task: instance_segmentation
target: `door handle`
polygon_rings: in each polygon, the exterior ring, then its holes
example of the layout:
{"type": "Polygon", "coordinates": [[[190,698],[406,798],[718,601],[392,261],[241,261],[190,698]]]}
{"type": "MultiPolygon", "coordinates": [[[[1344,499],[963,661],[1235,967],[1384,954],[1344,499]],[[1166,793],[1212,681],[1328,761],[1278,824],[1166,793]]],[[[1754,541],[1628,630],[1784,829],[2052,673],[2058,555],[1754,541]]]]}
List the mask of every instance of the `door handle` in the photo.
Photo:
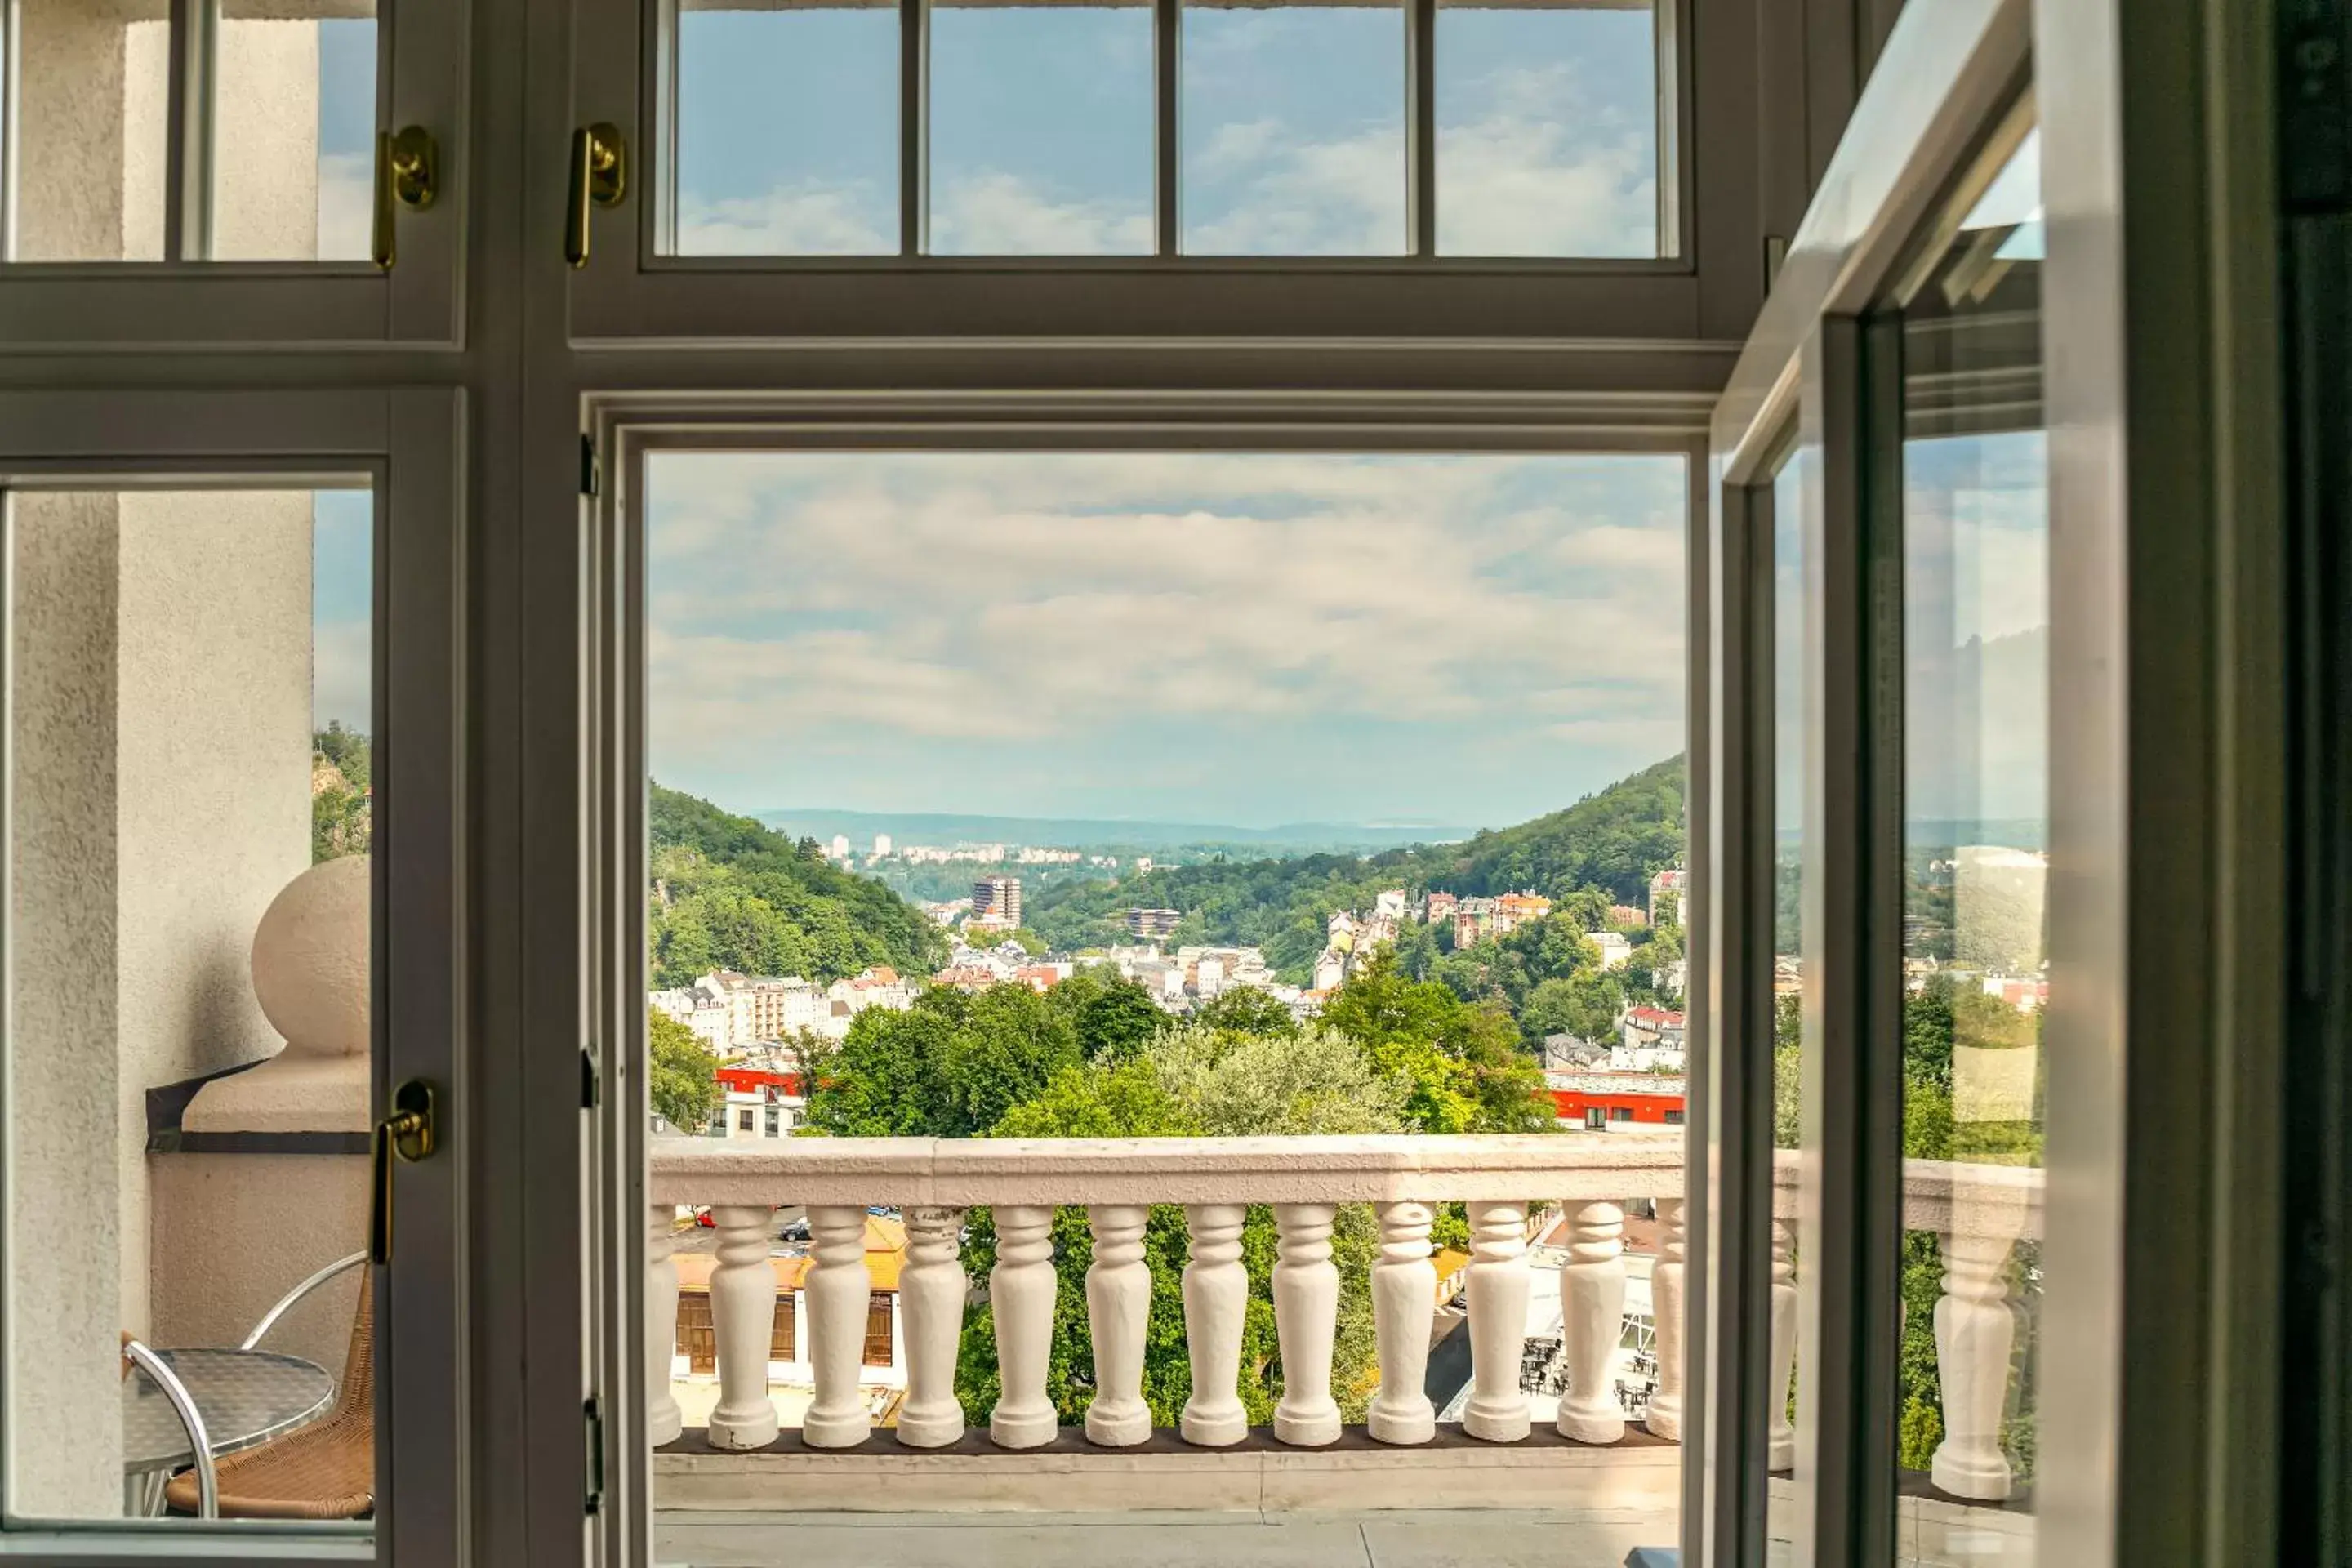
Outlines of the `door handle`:
{"type": "Polygon", "coordinates": [[[428,1159],[437,1149],[437,1097],[432,1085],[422,1079],[411,1079],[394,1090],[393,1113],[377,1121],[373,1137],[370,1258],[374,1266],[391,1262],[393,1245],[393,1158],[395,1153],[406,1163],[428,1159]]]}
{"type": "Polygon", "coordinates": [[[590,251],[592,206],[614,208],[624,201],[627,188],[626,142],[619,128],[611,122],[597,122],[576,129],[573,139],[566,242],[566,260],[575,270],[585,266],[590,251]]]}
{"type": "Polygon", "coordinates": [[[389,270],[396,261],[395,205],[404,205],[419,212],[432,205],[438,189],[437,145],[431,134],[420,126],[411,125],[398,132],[378,132],[374,175],[374,205],[371,256],[379,268],[389,270]]]}

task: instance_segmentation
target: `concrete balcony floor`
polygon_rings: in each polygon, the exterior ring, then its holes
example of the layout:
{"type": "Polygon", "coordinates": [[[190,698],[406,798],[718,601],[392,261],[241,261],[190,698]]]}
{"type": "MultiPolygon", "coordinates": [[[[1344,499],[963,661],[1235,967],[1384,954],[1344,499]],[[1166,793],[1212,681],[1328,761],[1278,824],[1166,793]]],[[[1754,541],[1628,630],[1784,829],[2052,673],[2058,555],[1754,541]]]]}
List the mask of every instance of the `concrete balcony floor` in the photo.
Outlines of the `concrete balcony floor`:
{"type": "Polygon", "coordinates": [[[854,1563],[862,1568],[1444,1568],[1475,1563],[1481,1568],[1621,1568],[1633,1546],[1673,1544],[1678,1525],[1671,1510],[1606,1519],[1580,1510],[1454,1508],[1273,1514],[1175,1512],[938,1514],[659,1512],[655,1524],[655,1562],[664,1568],[797,1568],[812,1563],[854,1563]]]}

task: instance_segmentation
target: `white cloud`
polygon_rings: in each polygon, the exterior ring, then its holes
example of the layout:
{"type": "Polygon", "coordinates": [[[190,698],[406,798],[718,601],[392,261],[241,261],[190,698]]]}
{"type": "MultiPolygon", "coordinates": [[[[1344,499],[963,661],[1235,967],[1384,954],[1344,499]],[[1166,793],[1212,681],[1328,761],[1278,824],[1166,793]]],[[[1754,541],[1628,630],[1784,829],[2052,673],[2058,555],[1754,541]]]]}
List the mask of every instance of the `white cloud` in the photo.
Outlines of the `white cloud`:
{"type": "Polygon", "coordinates": [[[346,727],[364,731],[372,730],[372,627],[365,618],[318,622],[313,632],[312,666],[314,727],[324,728],[331,720],[340,720],[346,727]]]}
{"type": "Polygon", "coordinates": [[[318,174],[317,256],[320,259],[363,259],[371,254],[373,218],[372,156],[360,154],[326,154],[320,158],[318,174]]]}
{"type": "Polygon", "coordinates": [[[1081,256],[1150,254],[1153,247],[1153,219],[1147,201],[1139,205],[1116,200],[1057,201],[1013,174],[991,172],[943,182],[939,208],[932,216],[931,237],[934,250],[941,254],[1081,256]]]}
{"type": "Polygon", "coordinates": [[[683,198],[677,226],[679,254],[717,256],[895,254],[898,249],[895,198],[867,182],[806,182],[777,187],[761,196],[707,201],[683,198]]]}

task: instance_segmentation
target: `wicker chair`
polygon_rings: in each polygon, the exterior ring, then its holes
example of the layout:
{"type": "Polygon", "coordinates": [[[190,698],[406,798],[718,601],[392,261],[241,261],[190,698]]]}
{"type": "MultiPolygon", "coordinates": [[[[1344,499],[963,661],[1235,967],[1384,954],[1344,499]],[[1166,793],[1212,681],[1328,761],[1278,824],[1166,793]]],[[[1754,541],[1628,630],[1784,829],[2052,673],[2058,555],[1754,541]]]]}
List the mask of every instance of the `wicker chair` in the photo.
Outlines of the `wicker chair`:
{"type": "MultiPolygon", "coordinates": [[[[362,1268],[353,1327],[343,1373],[332,1408],[321,1417],[285,1436],[218,1460],[215,1466],[219,1518],[321,1520],[361,1518],[373,1512],[375,1484],[372,1279],[362,1268]]],[[[330,1265],[299,1285],[267,1313],[239,1348],[252,1349],[287,1310],[331,1278],[366,1260],[361,1252],[330,1265]]],[[[166,1505],[175,1512],[199,1514],[202,1505],[198,1475],[192,1469],[172,1478],[165,1489],[166,1505]]]]}

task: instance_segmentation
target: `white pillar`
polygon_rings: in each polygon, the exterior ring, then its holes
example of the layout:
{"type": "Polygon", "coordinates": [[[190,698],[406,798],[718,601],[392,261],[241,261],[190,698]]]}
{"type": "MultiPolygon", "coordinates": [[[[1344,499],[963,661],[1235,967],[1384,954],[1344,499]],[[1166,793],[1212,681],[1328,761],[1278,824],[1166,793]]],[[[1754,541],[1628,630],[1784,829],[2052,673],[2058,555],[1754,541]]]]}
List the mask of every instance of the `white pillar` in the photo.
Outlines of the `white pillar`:
{"type": "Polygon", "coordinates": [[[961,1210],[925,1206],[907,1208],[908,1261],[901,1273],[898,1303],[907,1373],[908,1394],[900,1408],[896,1430],[898,1443],[914,1447],[945,1447],[957,1442],[964,1432],[963,1412],[955,1392],[955,1373],[967,1288],[959,1258],[961,1210]]]}
{"type": "Polygon", "coordinates": [[[1329,1390],[1339,1289],[1338,1270],[1332,1261],[1330,1241],[1337,1210],[1331,1204],[1277,1205],[1278,1253],[1271,1277],[1285,1391],[1272,1415],[1276,1438],[1293,1446],[1321,1446],[1336,1441],[1340,1434],[1340,1414],[1329,1390]]]}
{"type": "Polygon", "coordinates": [[[1561,1436],[1589,1443],[1615,1443],[1624,1435],[1623,1415],[1613,1387],[1613,1365],[1622,1341],[1626,1275],[1622,1255],[1622,1209],[1613,1203],[1593,1202],[1570,1206],[1570,1261],[1562,1266],[1560,1288],[1569,1387],[1559,1402],[1556,1426],[1561,1436]]]}
{"type": "Polygon", "coordinates": [[[1942,1236],[1938,1239],[1946,1271],[1934,1317],[1945,1435],[1931,1460],[1931,1479],[1942,1490],[1970,1500],[1997,1501],[2010,1496],[2013,1474],[1999,1443],[2000,1420],[2005,1409],[2015,1321],[2007,1302],[2006,1268],[2012,1243],[2007,1237],[1942,1236]]]}
{"type": "Polygon", "coordinates": [[[1473,1257],[1467,1269],[1468,1323],[1473,1354],[1473,1388],[1464,1411],[1464,1432],[1486,1441],[1509,1442],[1526,1438],[1531,1428],[1529,1400],[1518,1384],[1530,1290],[1525,1262],[1525,1205],[1516,1202],[1479,1201],[1468,1205],[1473,1257]]]}
{"type": "Polygon", "coordinates": [[[1652,1435],[1675,1441],[1682,1436],[1684,1352],[1684,1283],[1686,1241],[1685,1204],[1683,1198],[1658,1198],[1656,1207],[1660,1228],[1660,1252],[1652,1274],[1653,1352],[1657,1368],[1655,1385],[1643,1423],[1652,1435]]]}
{"type": "Polygon", "coordinates": [[[778,1436],[778,1418],[767,1387],[767,1365],[778,1289],[771,1260],[769,1228],[773,1210],[766,1205],[714,1205],[710,1211],[717,1234],[716,1263],[710,1279],[709,1293],[720,1394],[709,1420],[709,1438],[714,1448],[750,1449],[765,1447],[778,1436]]]}
{"type": "Polygon", "coordinates": [[[1247,1414],[1238,1396],[1239,1357],[1247,1304],[1247,1275],[1239,1258],[1246,1210],[1243,1205],[1197,1205],[1186,1206],[1192,1252],[1181,1277],[1192,1387],[1180,1417],[1180,1433],[1185,1440],[1199,1446],[1220,1447],[1239,1443],[1247,1434],[1247,1414]]]}
{"type": "Polygon", "coordinates": [[[1000,1205],[993,1210],[998,1239],[997,1260],[990,1274],[990,1293],[999,1356],[1000,1396],[990,1416],[990,1436],[999,1447],[1019,1449],[1051,1444],[1058,1428],[1057,1412],[1046,1391],[1056,1281],[1051,1260],[1054,1209],[1047,1205],[1000,1205]]]}
{"type": "Polygon", "coordinates": [[[1795,1434],[1788,1411],[1793,1376],[1798,1332],[1798,1294],[1795,1283],[1793,1221],[1775,1216],[1771,1228],[1770,1338],[1769,1342],[1768,1431],[1768,1468],[1774,1472],[1791,1470],[1795,1460],[1795,1434]]]}
{"type": "Polygon", "coordinates": [[[659,1447],[678,1437],[683,1419],[672,1392],[672,1368],[676,1344],[680,1281],[674,1257],[676,1213],[674,1205],[656,1203],[649,1206],[645,1339],[647,1425],[650,1446],[659,1447]]]}
{"type": "Polygon", "coordinates": [[[1408,1200],[1375,1205],[1380,1231],[1380,1252],[1370,1272],[1381,1384],[1367,1412],[1370,1436],[1390,1444],[1420,1444],[1434,1436],[1434,1412],[1423,1388],[1435,1302],[1436,1275],[1431,1254],[1432,1209],[1427,1204],[1408,1200]]]}
{"type": "Polygon", "coordinates": [[[1150,1434],[1150,1414],[1141,1394],[1144,1346],[1152,1284],[1141,1245],[1150,1210],[1142,1205],[1090,1205],[1087,1211],[1095,1251],[1085,1279],[1097,1390],[1087,1413],[1085,1429],[1089,1441],[1105,1447],[1124,1447],[1144,1442],[1150,1434]]]}
{"type": "Polygon", "coordinates": [[[809,1325],[809,1352],[815,1394],[801,1425],[803,1442],[813,1448],[856,1447],[869,1436],[872,1419],[860,1386],[863,1340],[871,1291],[865,1246],[866,1214],[862,1207],[813,1205],[806,1209],[812,1235],[811,1261],[803,1278],[802,1299],[809,1325]]]}

